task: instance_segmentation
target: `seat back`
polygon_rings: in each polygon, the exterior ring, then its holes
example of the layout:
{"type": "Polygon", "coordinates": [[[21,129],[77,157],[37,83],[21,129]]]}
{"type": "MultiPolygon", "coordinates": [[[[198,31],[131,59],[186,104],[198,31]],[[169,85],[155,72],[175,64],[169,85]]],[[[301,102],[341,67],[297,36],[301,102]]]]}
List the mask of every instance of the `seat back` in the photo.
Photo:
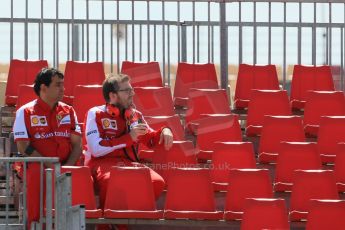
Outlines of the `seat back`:
{"type": "Polygon", "coordinates": [[[34,91],[33,85],[26,85],[22,84],[18,87],[17,85],[18,91],[18,96],[16,106],[16,110],[17,110],[22,106],[29,102],[34,100],[34,99],[38,98],[34,91]]]}
{"type": "Polygon", "coordinates": [[[313,134],[317,135],[317,128],[314,132],[313,130],[308,131],[307,128],[309,126],[319,126],[321,118],[321,116],[345,116],[345,100],[344,93],[339,91],[309,91],[307,96],[304,113],[304,124],[307,133],[313,134]]]}
{"type": "Polygon", "coordinates": [[[304,219],[307,217],[307,213],[309,210],[309,201],[312,199],[339,199],[339,195],[337,189],[335,177],[333,171],[329,170],[295,170],[293,177],[293,183],[290,204],[290,220],[292,221],[304,219]]]}
{"type": "Polygon", "coordinates": [[[208,169],[202,168],[187,168],[181,169],[176,167],[169,175],[168,188],[166,196],[165,206],[165,210],[182,211],[200,211],[215,212],[215,201],[210,177],[208,169]]]}
{"type": "Polygon", "coordinates": [[[18,90],[18,86],[22,84],[28,85],[33,84],[37,75],[42,68],[48,67],[48,62],[45,60],[31,61],[27,60],[27,61],[22,60],[12,59],[10,63],[5,94],[5,104],[10,106],[14,106],[17,102],[18,90]]]}
{"type": "Polygon", "coordinates": [[[191,168],[196,167],[197,163],[196,156],[196,151],[192,142],[190,141],[174,141],[172,147],[168,150],[165,149],[163,145],[159,145],[154,148],[154,154],[152,160],[153,167],[155,171],[163,177],[165,182],[168,183],[169,178],[169,174],[173,171],[173,167],[184,168],[191,168]]]}
{"type": "Polygon", "coordinates": [[[286,190],[291,191],[292,185],[293,175],[295,170],[317,170],[322,169],[321,159],[319,154],[315,143],[301,142],[282,142],[280,145],[275,174],[275,190],[278,191],[286,190]],[[291,184],[285,187],[280,184],[291,184]]]}
{"type": "MultiPolygon", "coordinates": [[[[105,79],[105,75],[103,66],[103,62],[85,62],[67,61],[66,63],[64,84],[65,86],[65,96],[69,97],[73,97],[75,93],[75,87],[78,85],[101,85],[105,79]]],[[[68,99],[65,97],[64,101],[69,104],[72,102],[72,99],[68,99]]]]}
{"type": "Polygon", "coordinates": [[[233,114],[223,115],[219,115],[215,114],[213,115],[203,115],[199,121],[199,125],[197,129],[197,145],[200,150],[209,151],[214,151],[215,142],[242,142],[242,135],[241,130],[238,119],[238,115],[233,114]]]}
{"type": "Polygon", "coordinates": [[[166,126],[170,128],[173,134],[173,136],[174,140],[178,141],[182,141],[185,140],[184,134],[184,130],[179,117],[176,113],[175,115],[171,116],[145,116],[145,119],[149,126],[155,130],[157,130],[164,126],[166,126]]]}
{"type": "MultiPolygon", "coordinates": [[[[318,131],[317,144],[319,152],[322,156],[328,157],[333,159],[334,160],[329,159],[328,162],[334,162],[335,156],[338,151],[338,143],[343,142],[345,142],[345,116],[322,116],[320,119],[320,126],[318,131]]],[[[325,159],[324,162],[326,162],[325,159]]]]}
{"type": "MultiPolygon", "coordinates": [[[[287,91],[285,90],[252,90],[251,99],[249,103],[248,109],[247,124],[247,135],[252,135],[250,126],[257,126],[262,127],[264,120],[265,115],[270,115],[289,116],[291,115],[291,111],[288,98],[287,91]]],[[[253,134],[257,134],[261,131],[254,131],[253,134]]]]}
{"type": "Polygon", "coordinates": [[[339,143],[338,146],[338,150],[336,156],[334,167],[334,169],[336,180],[338,187],[338,191],[343,192],[345,192],[345,143],[339,143]]]}
{"type": "Polygon", "coordinates": [[[83,166],[62,166],[61,169],[61,173],[71,172],[72,174],[72,205],[83,204],[85,205],[85,209],[88,210],[94,210],[97,208],[96,203],[93,184],[93,181],[89,167],[83,166]]]}
{"type": "Polygon", "coordinates": [[[310,200],[310,207],[307,219],[306,230],[321,230],[325,229],[340,230],[344,229],[345,223],[345,200],[310,200]]]}
{"type": "Polygon", "coordinates": [[[228,183],[229,177],[230,169],[256,168],[256,163],[255,159],[254,148],[252,142],[217,142],[214,146],[214,151],[212,155],[212,159],[210,169],[210,173],[212,182],[219,183],[228,183]]]}
{"type": "Polygon", "coordinates": [[[306,140],[305,138],[302,118],[298,116],[265,116],[264,118],[259,147],[259,153],[277,153],[280,148],[280,142],[283,141],[298,142],[302,142],[306,140]]]}
{"type": "Polygon", "coordinates": [[[131,85],[134,87],[145,87],[150,86],[159,87],[163,87],[162,77],[161,75],[160,68],[158,62],[151,62],[143,63],[127,61],[122,61],[121,73],[126,74],[131,77],[131,85]]]}
{"type": "Polygon", "coordinates": [[[186,112],[186,123],[195,122],[199,120],[202,114],[231,114],[230,105],[225,89],[191,89],[189,92],[188,108],[186,112]]]}
{"type": "Polygon", "coordinates": [[[188,93],[189,89],[193,88],[210,89],[218,89],[218,82],[215,67],[213,63],[201,64],[192,64],[180,62],[177,67],[176,80],[174,90],[174,97],[188,97],[188,93]]]}
{"type": "Polygon", "coordinates": [[[231,169],[229,175],[229,183],[226,198],[225,211],[229,213],[225,215],[226,219],[236,219],[241,217],[243,211],[246,198],[273,198],[273,189],[268,169],[231,169]]]}
{"type": "Polygon", "coordinates": [[[266,229],[273,229],[288,230],[290,229],[289,225],[287,208],[284,199],[262,199],[259,198],[255,199],[246,199],[245,204],[242,222],[241,223],[241,230],[266,229]]]}
{"type": "Polygon", "coordinates": [[[105,104],[105,99],[103,98],[102,87],[101,85],[79,85],[75,87],[75,92],[73,100],[73,108],[75,109],[77,118],[79,123],[85,122],[84,121],[87,112],[90,108],[104,104],[105,104]]]}
{"type": "Polygon", "coordinates": [[[155,201],[153,188],[150,173],[149,168],[145,167],[120,167],[116,166],[111,168],[110,175],[110,179],[109,179],[104,209],[117,210],[131,210],[152,211],[156,210],[156,206],[155,201]]]}
{"type": "Polygon", "coordinates": [[[174,109],[170,88],[160,87],[136,87],[134,96],[133,101],[137,109],[145,116],[171,116],[175,114],[174,109]]]}
{"type": "MultiPolygon", "coordinates": [[[[335,89],[333,81],[332,74],[330,66],[311,66],[295,65],[294,67],[291,85],[291,95],[290,99],[293,103],[293,101],[306,101],[308,91],[312,90],[313,91],[334,91],[335,89]]],[[[305,106],[298,107],[292,106],[298,109],[303,108],[305,106]]],[[[294,103],[291,104],[294,105],[294,103]]]]}
{"type": "Polygon", "coordinates": [[[279,90],[279,85],[278,78],[275,65],[264,65],[262,66],[256,65],[240,64],[237,79],[235,94],[235,100],[234,104],[235,108],[248,108],[248,102],[251,96],[251,90],[254,89],[279,90]]]}

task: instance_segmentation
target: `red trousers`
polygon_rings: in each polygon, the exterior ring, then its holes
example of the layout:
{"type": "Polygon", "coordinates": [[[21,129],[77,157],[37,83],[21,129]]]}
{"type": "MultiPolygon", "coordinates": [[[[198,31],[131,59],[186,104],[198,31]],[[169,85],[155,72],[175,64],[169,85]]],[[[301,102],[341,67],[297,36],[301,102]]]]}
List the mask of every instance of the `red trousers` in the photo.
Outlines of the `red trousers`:
{"type": "MultiPolygon", "coordinates": [[[[148,167],[141,164],[134,162],[132,162],[125,158],[118,158],[112,157],[114,158],[101,157],[103,158],[95,158],[91,159],[88,163],[94,178],[95,184],[99,194],[100,200],[100,208],[103,208],[106,197],[107,188],[110,174],[111,167],[116,166],[136,166],[140,165],[142,167],[148,167]]],[[[157,173],[153,170],[149,168],[153,186],[155,198],[158,199],[163,190],[165,186],[164,179],[157,173]]]]}

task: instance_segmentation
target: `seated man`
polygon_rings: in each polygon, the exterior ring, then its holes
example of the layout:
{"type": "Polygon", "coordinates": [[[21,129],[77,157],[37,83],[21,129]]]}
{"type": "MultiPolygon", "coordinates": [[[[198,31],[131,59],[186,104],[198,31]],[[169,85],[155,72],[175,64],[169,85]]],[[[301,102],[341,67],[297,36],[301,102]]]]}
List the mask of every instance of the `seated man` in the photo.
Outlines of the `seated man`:
{"type": "MultiPolygon", "coordinates": [[[[95,180],[96,186],[99,190],[101,209],[104,205],[111,167],[116,165],[127,166],[137,166],[138,157],[137,152],[139,143],[143,143],[149,147],[152,147],[157,144],[163,144],[167,150],[171,148],[173,141],[173,136],[171,131],[168,127],[163,127],[159,130],[155,131],[148,126],[140,112],[136,110],[133,101],[134,91],[131,86],[129,76],[121,74],[108,77],[103,84],[103,94],[106,104],[92,108],[88,111],[85,123],[85,135],[86,141],[85,162],[90,168],[95,180]]],[[[150,169],[156,199],[160,195],[165,185],[163,178],[154,171],[150,169]]]]}
{"type": "MultiPolygon", "coordinates": [[[[44,68],[38,74],[34,83],[34,90],[38,98],[22,106],[17,112],[13,129],[14,137],[19,153],[26,157],[58,157],[62,165],[73,165],[78,161],[81,154],[81,132],[77,120],[74,109],[70,106],[61,102],[64,92],[64,77],[62,73],[55,69],[51,68],[44,68]]],[[[28,220],[29,228],[32,221],[37,221],[39,217],[40,181],[40,165],[37,163],[30,163],[27,172],[27,200],[28,220]]],[[[51,167],[51,163],[45,163],[45,167],[51,167]]],[[[20,165],[18,170],[22,171],[20,165]]]]}

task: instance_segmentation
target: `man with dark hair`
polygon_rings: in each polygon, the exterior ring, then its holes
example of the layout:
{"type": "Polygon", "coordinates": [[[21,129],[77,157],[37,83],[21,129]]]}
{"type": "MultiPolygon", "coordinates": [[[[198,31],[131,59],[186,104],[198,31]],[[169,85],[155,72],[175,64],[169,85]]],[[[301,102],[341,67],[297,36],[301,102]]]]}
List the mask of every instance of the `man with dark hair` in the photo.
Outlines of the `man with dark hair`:
{"type": "MultiPolygon", "coordinates": [[[[58,157],[62,165],[74,165],[79,160],[81,153],[81,133],[75,113],[74,109],[70,106],[59,101],[63,98],[64,90],[64,75],[59,71],[52,68],[44,68],[38,74],[34,83],[34,90],[38,98],[22,106],[16,113],[16,117],[13,129],[14,137],[19,153],[26,157],[58,157]]],[[[39,219],[39,212],[40,182],[39,178],[40,169],[39,164],[29,164],[27,171],[27,196],[30,197],[27,201],[28,215],[28,222],[35,221],[39,219]]],[[[52,167],[46,162],[45,167],[52,167]]]]}
{"type": "MultiPolygon", "coordinates": [[[[173,136],[171,130],[167,127],[163,127],[157,131],[150,128],[145,121],[141,113],[135,109],[133,102],[134,91],[130,83],[130,78],[126,75],[121,74],[108,77],[103,84],[103,94],[106,104],[92,108],[88,111],[85,123],[85,128],[86,148],[85,155],[86,163],[90,168],[95,180],[96,186],[99,190],[101,208],[103,208],[106,196],[111,167],[116,165],[125,166],[138,166],[138,156],[137,154],[139,142],[149,147],[152,147],[158,144],[163,144],[167,150],[171,148],[173,141],[173,136]]],[[[151,177],[156,198],[160,195],[165,186],[163,178],[150,168],[151,177]]],[[[140,168],[145,166],[139,164],[140,168]]]]}

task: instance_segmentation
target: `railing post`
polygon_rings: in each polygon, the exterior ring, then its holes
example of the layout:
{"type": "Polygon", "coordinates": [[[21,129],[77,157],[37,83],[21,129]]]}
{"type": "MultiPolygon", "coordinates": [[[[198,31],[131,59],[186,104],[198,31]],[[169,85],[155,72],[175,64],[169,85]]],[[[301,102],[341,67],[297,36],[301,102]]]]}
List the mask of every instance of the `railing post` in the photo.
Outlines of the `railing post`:
{"type": "Polygon", "coordinates": [[[52,178],[53,170],[51,169],[45,169],[46,173],[46,228],[47,230],[51,230],[52,228],[52,209],[53,193],[52,187],[53,183],[52,178]]]}
{"type": "Polygon", "coordinates": [[[77,206],[70,207],[68,208],[67,213],[67,226],[69,230],[81,230],[86,228],[85,223],[85,206],[83,205],[75,205],[77,206]]]}
{"type": "Polygon", "coordinates": [[[181,39],[181,62],[186,62],[187,60],[187,26],[184,22],[180,24],[181,28],[181,38],[177,38],[180,39],[181,39]]]}
{"type": "MultiPolygon", "coordinates": [[[[226,24],[226,2],[221,2],[219,3],[220,15],[220,62],[221,82],[221,88],[226,89],[227,89],[228,83],[228,28],[226,24]]],[[[228,94],[229,96],[229,91],[228,94]]]]}
{"type": "Polygon", "coordinates": [[[69,207],[71,207],[71,173],[67,172],[67,173],[61,175],[56,178],[55,187],[56,185],[56,194],[55,192],[56,200],[56,207],[55,205],[56,213],[55,219],[56,229],[59,230],[66,230],[68,226],[67,221],[67,216],[69,207]]]}

